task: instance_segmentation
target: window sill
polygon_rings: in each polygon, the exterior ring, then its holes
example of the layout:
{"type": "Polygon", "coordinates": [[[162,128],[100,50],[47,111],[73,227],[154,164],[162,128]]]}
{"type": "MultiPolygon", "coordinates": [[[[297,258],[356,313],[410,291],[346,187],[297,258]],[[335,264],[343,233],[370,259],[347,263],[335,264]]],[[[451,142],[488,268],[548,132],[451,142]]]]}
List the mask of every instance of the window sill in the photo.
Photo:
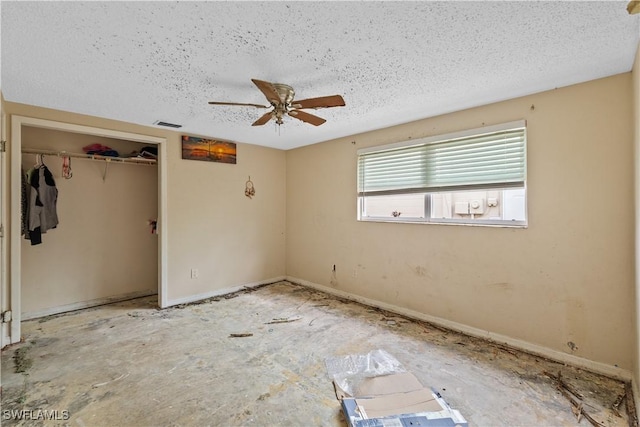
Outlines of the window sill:
{"type": "Polygon", "coordinates": [[[508,228],[527,229],[529,225],[520,221],[508,222],[478,222],[472,223],[453,220],[445,220],[435,219],[431,220],[417,219],[394,219],[372,218],[360,218],[356,221],[361,222],[389,223],[412,224],[431,225],[462,226],[477,227],[508,228]]]}

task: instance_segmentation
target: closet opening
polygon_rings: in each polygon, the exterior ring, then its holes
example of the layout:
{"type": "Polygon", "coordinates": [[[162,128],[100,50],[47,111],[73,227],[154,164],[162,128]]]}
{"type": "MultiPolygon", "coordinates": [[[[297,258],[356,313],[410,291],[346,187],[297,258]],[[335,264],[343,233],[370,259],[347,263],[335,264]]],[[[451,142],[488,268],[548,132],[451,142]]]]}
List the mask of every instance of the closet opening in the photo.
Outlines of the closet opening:
{"type": "Polygon", "coordinates": [[[27,197],[27,219],[22,216],[24,199],[20,191],[12,191],[12,218],[20,219],[11,223],[11,342],[20,341],[20,321],[46,316],[133,298],[157,294],[159,307],[166,307],[166,140],[161,138],[52,121],[14,116],[12,120],[12,189],[25,187],[31,191],[30,181],[44,175],[46,170],[51,173],[57,192],[57,225],[43,233],[29,231],[29,205],[35,198],[27,197]]]}

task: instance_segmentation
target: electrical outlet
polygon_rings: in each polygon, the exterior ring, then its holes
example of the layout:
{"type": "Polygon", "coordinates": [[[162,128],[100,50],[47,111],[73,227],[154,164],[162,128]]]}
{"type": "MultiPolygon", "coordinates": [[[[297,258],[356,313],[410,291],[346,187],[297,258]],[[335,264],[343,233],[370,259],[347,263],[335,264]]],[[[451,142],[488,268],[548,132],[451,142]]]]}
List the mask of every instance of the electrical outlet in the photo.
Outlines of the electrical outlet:
{"type": "Polygon", "coordinates": [[[191,271],[191,278],[193,279],[197,279],[199,276],[199,270],[196,268],[192,268],[191,271]]]}

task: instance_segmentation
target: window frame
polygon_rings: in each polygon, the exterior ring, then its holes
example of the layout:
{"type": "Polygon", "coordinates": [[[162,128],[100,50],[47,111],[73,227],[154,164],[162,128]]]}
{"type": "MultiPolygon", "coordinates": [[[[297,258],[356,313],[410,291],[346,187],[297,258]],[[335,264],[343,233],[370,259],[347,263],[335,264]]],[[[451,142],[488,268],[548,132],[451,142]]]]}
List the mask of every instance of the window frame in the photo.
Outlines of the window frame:
{"type": "MultiPolygon", "coordinates": [[[[376,146],[367,147],[357,150],[357,221],[367,222],[415,223],[422,224],[481,226],[513,228],[528,228],[527,149],[527,124],[525,119],[500,124],[439,135],[376,146]],[[361,180],[363,176],[361,169],[361,157],[369,153],[374,153],[400,149],[408,147],[442,143],[456,139],[472,137],[493,133],[518,129],[523,127],[523,178],[521,182],[508,183],[500,182],[484,184],[459,185],[453,188],[445,187],[436,187],[429,189],[432,191],[419,191],[409,188],[407,190],[373,191],[369,194],[361,189],[361,180]],[[524,220],[453,218],[441,218],[432,216],[432,195],[451,193],[462,191],[502,191],[511,189],[522,189],[524,193],[524,220]],[[394,195],[423,194],[425,199],[424,217],[407,217],[365,216],[365,201],[367,197],[394,195]]],[[[504,203],[504,197],[500,197],[501,203],[504,203]]]]}

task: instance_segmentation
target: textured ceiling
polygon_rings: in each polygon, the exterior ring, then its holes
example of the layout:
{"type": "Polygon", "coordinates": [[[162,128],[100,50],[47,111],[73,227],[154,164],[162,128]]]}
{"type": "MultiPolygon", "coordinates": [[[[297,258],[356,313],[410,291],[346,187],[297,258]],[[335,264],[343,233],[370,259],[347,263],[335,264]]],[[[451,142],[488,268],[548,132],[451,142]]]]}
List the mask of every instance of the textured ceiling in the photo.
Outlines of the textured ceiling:
{"type": "Polygon", "coordinates": [[[631,71],[640,33],[640,15],[628,16],[625,1],[579,2],[218,2],[1,2],[1,85],[5,100],[148,125],[160,120],[184,125],[179,132],[287,149],[616,74],[631,71]],[[279,129],[272,121],[258,128],[250,125],[266,111],[250,107],[210,106],[209,100],[268,104],[260,91],[251,83],[251,78],[289,84],[295,88],[297,99],[337,94],[344,96],[346,107],[309,111],[328,120],[319,128],[288,117],[279,129]]]}

